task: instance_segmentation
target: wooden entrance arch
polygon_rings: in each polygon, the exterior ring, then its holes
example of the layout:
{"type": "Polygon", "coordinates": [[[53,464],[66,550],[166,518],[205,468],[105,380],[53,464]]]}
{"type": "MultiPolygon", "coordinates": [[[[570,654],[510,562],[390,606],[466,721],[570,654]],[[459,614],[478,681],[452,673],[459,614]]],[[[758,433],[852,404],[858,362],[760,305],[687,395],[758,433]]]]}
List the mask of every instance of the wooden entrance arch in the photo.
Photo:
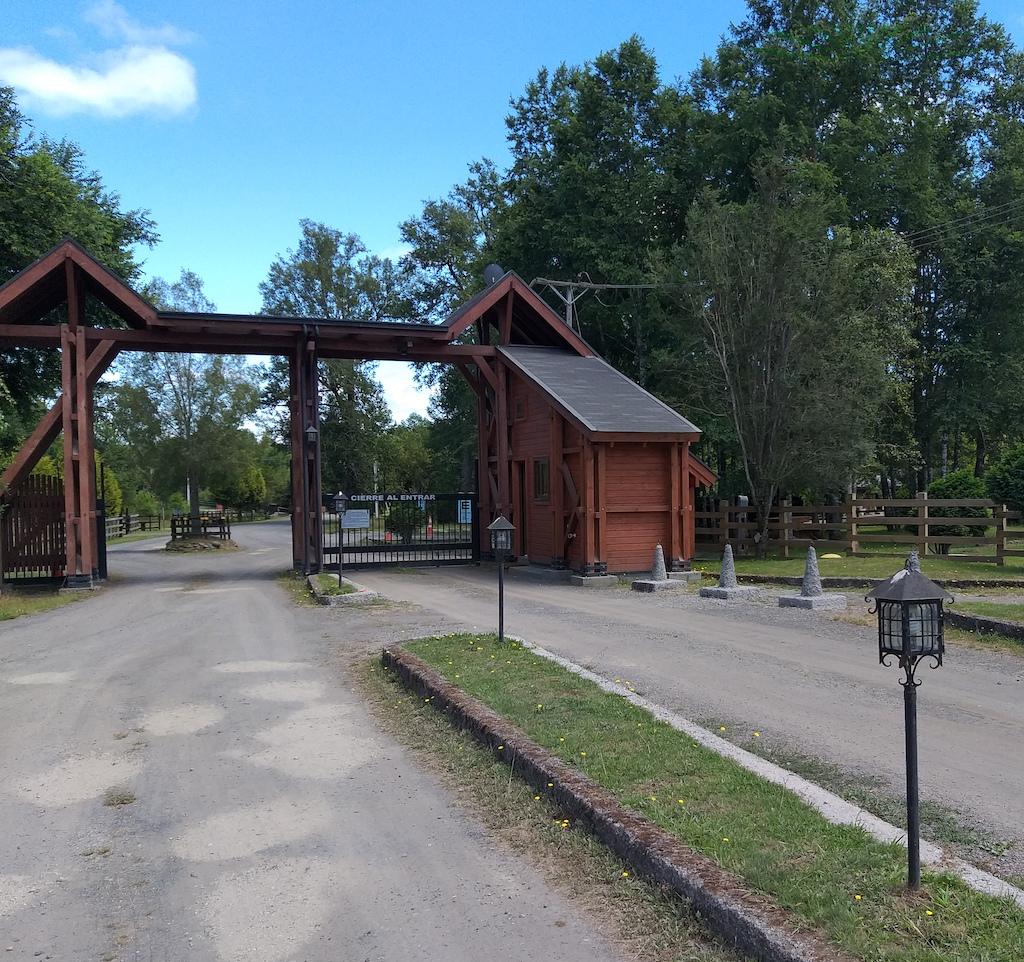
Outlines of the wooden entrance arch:
{"type": "Polygon", "coordinates": [[[591,572],[631,565],[641,548],[634,546],[617,563],[614,545],[626,530],[612,515],[631,513],[646,552],[650,533],[666,543],[666,554],[677,567],[689,561],[693,547],[692,488],[714,478],[688,451],[700,431],[604,363],[574,331],[515,274],[507,273],[441,323],[352,322],[334,319],[158,311],[72,240],[66,240],[0,287],[0,346],[61,349],[61,394],[0,477],[0,498],[17,489],[59,435],[63,432],[65,553],[64,574],[69,585],[89,585],[97,575],[96,499],[93,451],[93,388],[122,351],[283,355],[289,358],[290,382],[293,562],[304,571],[318,571],[322,562],[318,358],[445,362],[457,365],[477,396],[481,530],[500,513],[518,523],[524,543],[542,545],[538,559],[591,572]],[[664,477],[630,508],[616,509],[614,490],[631,486],[628,466],[637,459],[664,477]],[[97,326],[89,307],[92,299],[108,308],[123,326],[97,326]],[[64,323],[46,322],[61,307],[67,308],[64,323]],[[602,403],[614,407],[615,418],[595,412],[602,403]],[[594,380],[593,404],[586,398],[588,379],[594,380]]]}

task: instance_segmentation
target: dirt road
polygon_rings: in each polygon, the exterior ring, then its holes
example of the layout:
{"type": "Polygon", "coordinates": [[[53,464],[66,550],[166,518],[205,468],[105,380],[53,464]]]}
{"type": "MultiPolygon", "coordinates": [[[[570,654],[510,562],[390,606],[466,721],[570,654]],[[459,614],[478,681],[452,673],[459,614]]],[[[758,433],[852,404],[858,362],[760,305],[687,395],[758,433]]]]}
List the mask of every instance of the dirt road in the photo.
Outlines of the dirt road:
{"type": "MultiPolygon", "coordinates": [[[[0,826],[0,951],[5,959],[291,962],[298,960],[512,959],[609,960],[618,957],[583,918],[524,863],[497,850],[397,744],[378,730],[339,664],[337,644],[345,642],[344,620],[322,610],[296,607],[273,579],[290,561],[286,526],[239,526],[235,536],[248,550],[226,557],[168,556],[146,541],[111,552],[112,585],[99,595],[53,612],[0,625],[0,826]]],[[[401,630],[401,612],[393,614],[385,634],[401,630]]]]}

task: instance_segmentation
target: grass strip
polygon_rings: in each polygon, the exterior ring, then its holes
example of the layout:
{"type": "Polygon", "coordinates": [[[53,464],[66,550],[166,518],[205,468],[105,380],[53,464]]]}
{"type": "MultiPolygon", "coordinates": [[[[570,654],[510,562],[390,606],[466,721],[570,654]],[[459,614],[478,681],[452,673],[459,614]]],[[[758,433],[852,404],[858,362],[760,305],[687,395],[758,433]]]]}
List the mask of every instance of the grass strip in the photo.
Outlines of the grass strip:
{"type": "Polygon", "coordinates": [[[79,600],[79,596],[69,593],[61,594],[55,590],[50,590],[21,593],[13,593],[0,595],[0,621],[13,619],[22,616],[36,614],[51,610],[79,600]]]}
{"type": "Polygon", "coordinates": [[[954,610],[958,612],[970,613],[999,619],[1024,623],[1024,604],[974,601],[958,602],[954,610]]]}
{"type": "Polygon", "coordinates": [[[381,670],[376,660],[356,676],[377,718],[387,732],[416,753],[416,760],[430,770],[471,818],[480,822],[554,887],[569,895],[573,906],[586,912],[602,934],[622,948],[624,956],[636,962],[740,962],[741,957],[711,937],[686,904],[669,892],[638,877],[585,829],[572,822],[558,806],[518,778],[510,778],[509,767],[421,698],[397,684],[393,674],[381,670]]]}
{"type": "MultiPolygon", "coordinates": [[[[990,580],[1019,582],[1024,586],[1024,558],[1007,558],[1003,567],[994,563],[966,561],[955,557],[928,555],[921,559],[922,572],[934,580],[990,580]]],[[[891,548],[899,557],[882,556],[850,557],[842,554],[842,549],[837,549],[840,558],[822,558],[829,553],[824,547],[818,550],[819,569],[822,577],[860,577],[880,579],[888,577],[903,566],[903,557],[911,551],[912,545],[901,545],[891,548]]],[[[789,558],[768,558],[738,557],[735,561],[738,574],[755,574],[771,576],[801,576],[804,570],[806,551],[795,547],[789,558]]],[[[720,569],[720,556],[696,562],[694,568],[717,575],[720,569]]]]}
{"type": "Polygon", "coordinates": [[[534,741],[576,767],[616,796],[621,804],[640,813],[774,901],[852,955],[873,962],[1017,962],[1024,957],[1024,915],[1009,901],[981,895],[953,876],[925,871],[923,889],[915,895],[905,892],[905,849],[876,842],[856,827],[833,825],[791,793],[718,756],[644,711],[511,641],[500,647],[494,636],[464,634],[411,641],[406,648],[521,729],[534,741]]]}

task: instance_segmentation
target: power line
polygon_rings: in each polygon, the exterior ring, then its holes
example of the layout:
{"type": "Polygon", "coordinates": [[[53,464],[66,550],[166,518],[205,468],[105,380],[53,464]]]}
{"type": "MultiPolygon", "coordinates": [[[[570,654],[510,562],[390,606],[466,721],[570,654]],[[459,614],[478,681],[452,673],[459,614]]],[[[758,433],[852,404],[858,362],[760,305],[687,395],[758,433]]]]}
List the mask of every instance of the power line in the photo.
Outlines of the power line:
{"type": "Polygon", "coordinates": [[[902,235],[910,242],[916,245],[935,243],[961,233],[970,233],[978,229],[996,224],[1016,216],[1024,210],[1024,198],[1020,198],[940,224],[910,232],[902,235]]]}
{"type": "Polygon", "coordinates": [[[570,328],[579,332],[575,304],[588,293],[600,290],[655,290],[670,285],[654,284],[620,284],[591,282],[586,272],[582,272],[576,280],[557,280],[538,277],[533,279],[529,286],[533,289],[537,284],[546,286],[565,306],[565,322],[570,328]]]}

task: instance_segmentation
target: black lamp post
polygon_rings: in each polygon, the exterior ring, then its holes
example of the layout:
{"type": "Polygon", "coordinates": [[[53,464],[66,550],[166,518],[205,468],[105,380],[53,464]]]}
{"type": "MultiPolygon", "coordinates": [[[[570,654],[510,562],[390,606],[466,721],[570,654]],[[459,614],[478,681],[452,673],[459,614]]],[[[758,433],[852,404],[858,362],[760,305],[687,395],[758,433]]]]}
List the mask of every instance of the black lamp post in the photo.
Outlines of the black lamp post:
{"type": "Polygon", "coordinates": [[[503,573],[505,560],[512,551],[512,534],[515,528],[504,516],[500,516],[487,527],[490,533],[491,547],[498,565],[499,591],[499,644],[503,643],[504,612],[503,595],[503,573]]]}
{"type": "Polygon", "coordinates": [[[332,497],[333,507],[337,521],[338,569],[338,585],[340,590],[342,585],[343,567],[342,559],[343,543],[343,519],[346,508],[347,500],[347,496],[340,490],[332,497]]]}
{"type": "Polygon", "coordinates": [[[953,602],[953,598],[938,585],[922,574],[916,550],[908,557],[905,568],[878,585],[865,598],[874,601],[878,619],[879,656],[881,664],[888,665],[890,657],[895,658],[904,675],[899,681],[904,690],[907,790],[908,887],[916,890],[920,885],[920,825],[918,772],[916,688],[921,684],[915,677],[917,665],[922,659],[931,658],[933,669],[941,666],[944,648],[943,633],[943,601],[953,602]]]}

